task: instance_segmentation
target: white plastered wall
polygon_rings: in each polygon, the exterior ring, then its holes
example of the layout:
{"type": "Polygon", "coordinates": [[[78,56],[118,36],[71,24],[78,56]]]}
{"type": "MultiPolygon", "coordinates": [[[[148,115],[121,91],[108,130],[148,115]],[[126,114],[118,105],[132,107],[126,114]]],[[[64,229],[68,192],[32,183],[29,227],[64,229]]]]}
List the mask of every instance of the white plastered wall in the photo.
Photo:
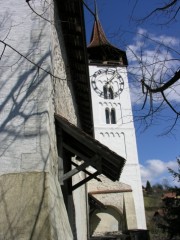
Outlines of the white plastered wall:
{"type": "MultiPolygon", "coordinates": [[[[29,7],[26,1],[21,0],[17,2],[10,0],[4,2],[0,1],[0,39],[4,41],[15,49],[15,51],[6,45],[5,51],[0,62],[0,112],[0,161],[1,165],[0,172],[0,188],[1,192],[0,221],[0,239],[55,239],[68,240],[73,239],[72,233],[66,211],[60,186],[58,180],[58,159],[56,145],[56,138],[54,122],[54,112],[56,106],[56,112],[61,114],[76,125],[77,120],[74,102],[69,82],[67,85],[68,74],[66,70],[65,54],[62,36],[60,27],[58,38],[54,25],[36,15],[29,7]],[[58,77],[55,82],[51,75],[47,73],[49,71],[58,77]],[[27,57],[30,61],[24,58],[27,57]]],[[[53,1],[45,1],[49,6],[46,10],[44,17],[51,21],[54,21],[54,16],[53,1]]],[[[44,12],[45,8],[44,1],[35,1],[30,3],[38,13],[44,12]]],[[[0,44],[0,53],[2,53],[4,46],[2,42],[0,44]]]]}
{"type": "MultiPolygon", "coordinates": [[[[137,229],[146,229],[146,225],[144,207],[143,197],[142,192],[142,187],[140,174],[140,170],[137,151],[135,131],[133,120],[131,104],[127,73],[126,67],[109,67],[110,68],[115,69],[120,73],[124,81],[124,89],[118,97],[114,99],[105,99],[99,96],[93,89],[92,84],[91,85],[92,102],[93,108],[94,130],[95,134],[95,138],[115,152],[126,159],[126,163],[121,176],[120,181],[127,184],[131,186],[133,194],[134,201],[137,221],[137,229]],[[105,117],[105,107],[112,107],[116,109],[116,124],[106,124],[105,117]]],[[[100,69],[108,68],[107,66],[101,66],[89,65],[90,78],[90,82],[93,74],[100,69]]]]}

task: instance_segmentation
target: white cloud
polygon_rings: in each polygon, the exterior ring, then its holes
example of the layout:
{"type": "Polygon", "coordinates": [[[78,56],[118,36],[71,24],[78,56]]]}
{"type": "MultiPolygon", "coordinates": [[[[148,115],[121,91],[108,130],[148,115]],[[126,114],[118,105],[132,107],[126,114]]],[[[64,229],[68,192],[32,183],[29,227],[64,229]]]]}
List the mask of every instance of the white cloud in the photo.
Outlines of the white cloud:
{"type": "Polygon", "coordinates": [[[140,165],[141,174],[142,184],[145,186],[148,179],[152,185],[156,183],[158,183],[162,184],[163,180],[166,178],[170,185],[178,184],[177,183],[168,171],[168,167],[175,170],[177,169],[177,162],[176,160],[172,161],[164,162],[161,160],[155,159],[153,160],[147,160],[144,165],[140,165]]]}
{"type": "MultiPolygon", "coordinates": [[[[176,52],[179,46],[179,40],[175,37],[163,35],[156,35],[148,32],[145,29],[139,28],[136,35],[133,40],[132,44],[128,46],[127,50],[127,54],[129,62],[129,77],[133,76],[130,84],[131,92],[132,103],[137,104],[142,104],[143,100],[142,95],[141,83],[139,82],[143,79],[148,83],[155,84],[151,87],[157,87],[157,84],[159,84],[169,80],[174,74],[177,70],[179,66],[179,61],[174,60],[179,57],[176,52]]],[[[167,96],[170,101],[180,102],[180,97],[178,93],[180,89],[180,86],[178,84],[173,88],[169,89],[165,92],[167,96]]],[[[159,102],[161,95],[157,93],[156,100],[159,102]]]]}
{"type": "Polygon", "coordinates": [[[137,32],[137,36],[136,37],[138,41],[140,38],[144,38],[144,36],[155,41],[162,43],[169,46],[170,47],[178,46],[179,42],[179,39],[176,38],[172,36],[163,35],[162,33],[162,35],[158,35],[153,33],[148,32],[146,29],[140,28],[139,28],[137,32]]]}

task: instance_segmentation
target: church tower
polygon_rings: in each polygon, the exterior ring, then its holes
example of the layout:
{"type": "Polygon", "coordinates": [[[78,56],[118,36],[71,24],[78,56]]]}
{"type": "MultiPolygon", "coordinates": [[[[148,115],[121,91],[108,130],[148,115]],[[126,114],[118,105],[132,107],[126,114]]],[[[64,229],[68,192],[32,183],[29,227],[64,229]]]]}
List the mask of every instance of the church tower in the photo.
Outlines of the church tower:
{"type": "MultiPolygon", "coordinates": [[[[93,114],[94,126],[94,134],[96,139],[118,154],[126,159],[126,163],[121,176],[120,183],[123,183],[129,189],[130,187],[134,206],[134,216],[131,220],[135,222],[136,220],[136,227],[134,224],[133,228],[142,229],[146,229],[146,225],[141,181],[136,142],[135,130],[133,122],[132,110],[130,96],[130,92],[128,82],[127,69],[128,63],[126,55],[126,52],[119,49],[112,45],[107,39],[100,22],[96,10],[96,17],[93,28],[91,39],[88,48],[89,69],[91,90],[93,114]]],[[[128,199],[123,198],[127,206],[128,199]]],[[[112,200],[115,201],[121,201],[117,198],[112,200]]],[[[126,207],[127,211],[132,207],[126,207]]],[[[125,193],[128,189],[123,188],[125,193]]]]}

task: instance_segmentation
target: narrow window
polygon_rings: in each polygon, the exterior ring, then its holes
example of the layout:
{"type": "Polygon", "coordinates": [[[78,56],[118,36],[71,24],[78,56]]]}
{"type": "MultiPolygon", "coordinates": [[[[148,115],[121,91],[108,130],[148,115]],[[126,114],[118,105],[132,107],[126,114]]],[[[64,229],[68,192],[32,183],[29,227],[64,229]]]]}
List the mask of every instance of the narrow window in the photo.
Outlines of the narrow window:
{"type": "Polygon", "coordinates": [[[106,124],[110,124],[110,115],[109,108],[106,108],[105,110],[106,124]]]}
{"type": "Polygon", "coordinates": [[[111,109],[111,124],[116,124],[116,116],[115,109],[111,109]]]}
{"type": "Polygon", "coordinates": [[[114,99],[114,95],[112,87],[109,87],[108,90],[108,99],[114,99]]]}
{"type": "Polygon", "coordinates": [[[110,86],[105,85],[103,88],[104,98],[105,99],[114,99],[114,95],[113,88],[110,86]]]}
{"type": "Polygon", "coordinates": [[[103,87],[104,97],[104,99],[107,99],[108,97],[108,89],[106,85],[103,87]]]}

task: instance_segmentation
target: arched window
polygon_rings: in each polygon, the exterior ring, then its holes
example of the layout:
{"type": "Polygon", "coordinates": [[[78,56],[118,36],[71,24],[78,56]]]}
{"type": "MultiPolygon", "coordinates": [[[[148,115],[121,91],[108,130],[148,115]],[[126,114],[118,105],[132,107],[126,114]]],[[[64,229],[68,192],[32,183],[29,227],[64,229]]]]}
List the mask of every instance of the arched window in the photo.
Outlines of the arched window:
{"type": "Polygon", "coordinates": [[[116,124],[116,114],[115,109],[111,109],[111,124],[116,124]]]}
{"type": "Polygon", "coordinates": [[[105,110],[106,124],[110,124],[110,113],[109,108],[106,108],[105,110]]]}
{"type": "Polygon", "coordinates": [[[105,85],[103,88],[104,95],[104,99],[114,99],[114,95],[113,88],[110,86],[105,85]]]}
{"type": "Polygon", "coordinates": [[[116,112],[114,108],[111,109],[111,110],[108,108],[106,108],[105,111],[106,124],[116,124],[116,112]]]}
{"type": "Polygon", "coordinates": [[[103,88],[104,95],[104,99],[108,99],[108,90],[106,84],[103,88]]]}
{"type": "Polygon", "coordinates": [[[112,88],[111,85],[108,89],[108,99],[114,99],[114,93],[112,88]]]}

